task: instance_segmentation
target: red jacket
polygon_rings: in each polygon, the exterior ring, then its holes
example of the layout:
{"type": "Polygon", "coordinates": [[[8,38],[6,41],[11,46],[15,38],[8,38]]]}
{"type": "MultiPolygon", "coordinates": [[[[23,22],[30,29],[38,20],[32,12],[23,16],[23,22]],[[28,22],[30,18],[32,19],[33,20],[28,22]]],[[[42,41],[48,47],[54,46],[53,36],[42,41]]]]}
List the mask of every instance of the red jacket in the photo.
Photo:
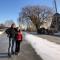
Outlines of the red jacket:
{"type": "Polygon", "coordinates": [[[18,40],[22,40],[22,32],[18,32],[17,37],[16,35],[17,39],[18,40]]]}

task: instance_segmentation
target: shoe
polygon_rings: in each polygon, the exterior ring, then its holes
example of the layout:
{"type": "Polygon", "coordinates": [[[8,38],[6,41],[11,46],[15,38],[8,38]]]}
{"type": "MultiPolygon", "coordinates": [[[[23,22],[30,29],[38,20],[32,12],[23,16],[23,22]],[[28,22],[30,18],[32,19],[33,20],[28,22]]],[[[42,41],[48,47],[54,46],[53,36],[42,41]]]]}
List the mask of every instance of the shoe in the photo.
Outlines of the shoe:
{"type": "Polygon", "coordinates": [[[16,53],[15,51],[15,55],[18,55],[17,51],[16,53]]]}
{"type": "Polygon", "coordinates": [[[9,53],[8,52],[8,56],[11,57],[11,54],[9,53]]]}
{"type": "Polygon", "coordinates": [[[14,52],[10,53],[13,55],[14,55],[14,52]]]}
{"type": "Polygon", "coordinates": [[[18,55],[19,56],[20,56],[19,52],[18,55]]]}

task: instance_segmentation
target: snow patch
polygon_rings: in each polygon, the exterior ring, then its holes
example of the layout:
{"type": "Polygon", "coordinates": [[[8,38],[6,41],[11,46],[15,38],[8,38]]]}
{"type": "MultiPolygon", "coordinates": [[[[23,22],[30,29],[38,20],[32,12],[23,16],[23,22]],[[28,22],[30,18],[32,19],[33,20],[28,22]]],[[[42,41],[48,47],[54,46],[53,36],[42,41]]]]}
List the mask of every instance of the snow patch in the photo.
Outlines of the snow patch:
{"type": "Polygon", "coordinates": [[[4,33],[5,32],[1,32],[0,30],[0,35],[4,33]]]}
{"type": "Polygon", "coordinates": [[[30,43],[35,50],[37,54],[41,57],[42,57],[43,60],[60,60],[60,45],[49,41],[45,39],[41,38],[38,37],[31,34],[25,33],[25,40],[29,41],[27,42],[30,43]]]}

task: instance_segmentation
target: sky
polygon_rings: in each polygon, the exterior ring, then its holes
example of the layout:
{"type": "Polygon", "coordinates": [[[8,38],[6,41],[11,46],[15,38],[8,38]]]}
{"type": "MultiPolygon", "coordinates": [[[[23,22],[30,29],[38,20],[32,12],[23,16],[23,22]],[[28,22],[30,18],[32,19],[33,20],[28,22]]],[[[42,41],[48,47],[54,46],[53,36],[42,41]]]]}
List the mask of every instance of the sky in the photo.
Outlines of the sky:
{"type": "MultiPolygon", "coordinates": [[[[12,20],[16,22],[17,22],[17,20],[19,16],[19,12],[21,12],[21,9],[26,6],[31,5],[45,5],[43,6],[47,5],[46,6],[54,8],[54,5],[53,0],[0,0],[0,23],[3,23],[7,20],[12,20]]],[[[58,11],[60,14],[60,0],[56,0],[57,2],[58,11]]]]}

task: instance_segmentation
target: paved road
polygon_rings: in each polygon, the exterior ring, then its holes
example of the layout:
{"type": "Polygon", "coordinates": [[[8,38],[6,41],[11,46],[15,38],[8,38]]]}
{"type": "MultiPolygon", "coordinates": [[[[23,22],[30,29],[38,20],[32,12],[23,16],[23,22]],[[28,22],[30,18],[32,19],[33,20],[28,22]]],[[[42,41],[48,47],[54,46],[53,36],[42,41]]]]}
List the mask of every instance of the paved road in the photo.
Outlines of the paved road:
{"type": "Polygon", "coordinates": [[[38,34],[35,32],[31,32],[29,33],[37,36],[48,40],[55,43],[60,44],[60,35],[56,36],[58,35],[53,36],[55,35],[50,35],[38,34]]]}
{"type": "Polygon", "coordinates": [[[55,43],[60,44],[60,37],[59,36],[55,36],[47,35],[37,35],[37,36],[48,40],[55,43]]]}
{"type": "Polygon", "coordinates": [[[17,56],[15,55],[10,58],[9,59],[7,54],[8,44],[8,39],[5,34],[3,35],[1,35],[0,38],[0,60],[42,60],[35,52],[33,48],[25,41],[23,41],[21,45],[21,49],[20,56],[17,56]]]}

